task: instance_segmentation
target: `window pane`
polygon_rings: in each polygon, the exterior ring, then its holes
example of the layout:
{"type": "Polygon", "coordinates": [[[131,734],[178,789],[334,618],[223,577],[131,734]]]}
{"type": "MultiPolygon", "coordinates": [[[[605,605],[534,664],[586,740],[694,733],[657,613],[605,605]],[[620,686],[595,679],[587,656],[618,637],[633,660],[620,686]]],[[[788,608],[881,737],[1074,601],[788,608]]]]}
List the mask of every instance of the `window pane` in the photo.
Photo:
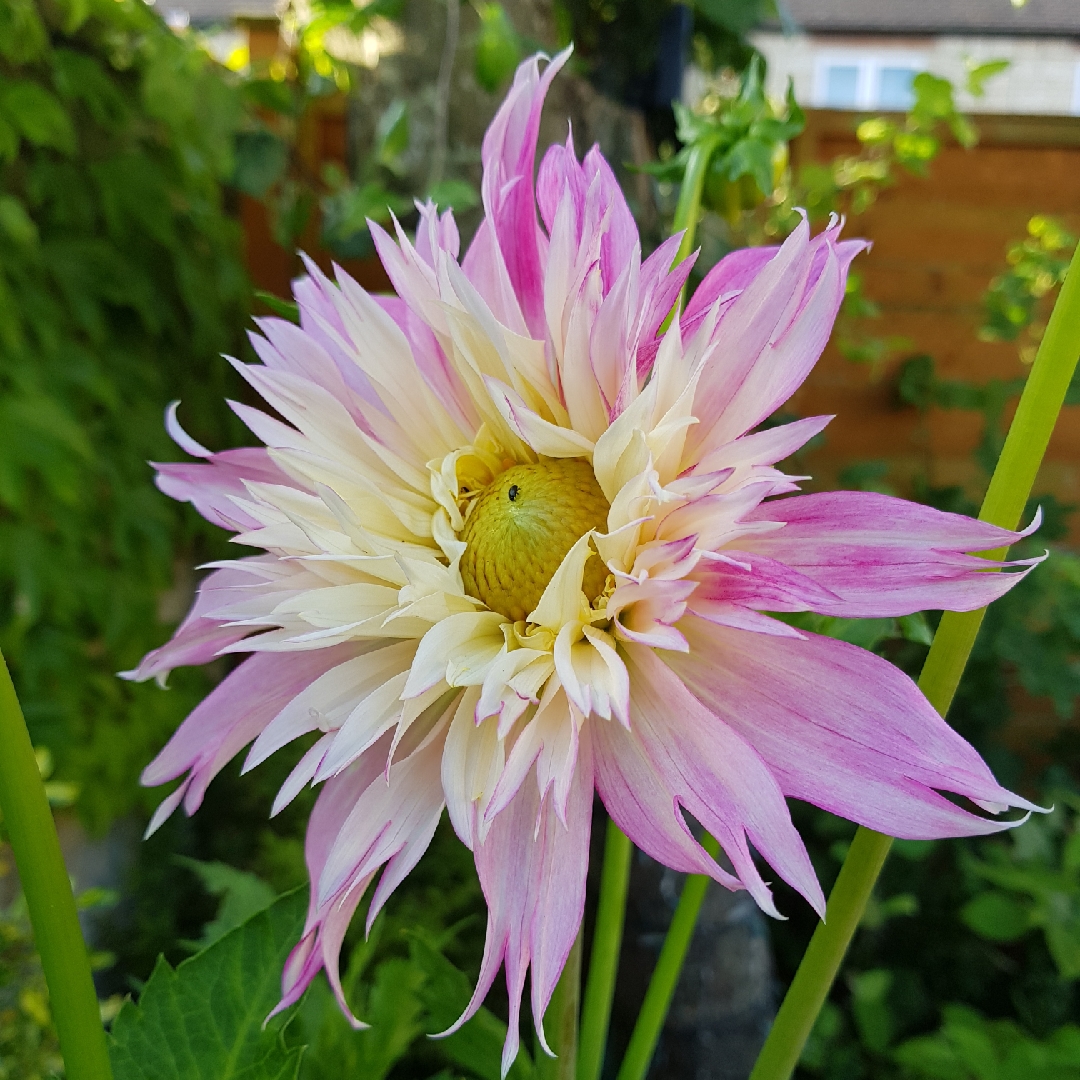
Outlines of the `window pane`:
{"type": "Polygon", "coordinates": [[[883,67],[880,72],[879,88],[877,106],[884,109],[899,111],[906,111],[914,104],[913,81],[917,73],[915,69],[898,67],[883,67]]]}
{"type": "Polygon", "coordinates": [[[823,103],[826,107],[839,108],[854,108],[856,104],[857,87],[859,70],[857,66],[835,65],[830,65],[826,72],[825,99],[823,103]]]}

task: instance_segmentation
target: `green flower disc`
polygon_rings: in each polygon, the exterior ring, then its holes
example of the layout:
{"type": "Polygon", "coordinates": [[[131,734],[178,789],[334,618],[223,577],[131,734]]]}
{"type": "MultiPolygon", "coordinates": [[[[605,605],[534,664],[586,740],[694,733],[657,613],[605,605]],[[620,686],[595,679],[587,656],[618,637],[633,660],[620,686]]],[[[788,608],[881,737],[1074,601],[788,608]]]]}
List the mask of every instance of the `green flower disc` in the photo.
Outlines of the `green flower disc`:
{"type": "MultiPolygon", "coordinates": [[[[460,564],[465,591],[513,621],[524,620],[536,607],[549,581],[574,543],[591,529],[606,531],[609,504],[596,480],[590,463],[582,459],[543,459],[539,463],[514,466],[503,472],[482,491],[467,516],[461,536],[467,547],[460,564]]],[[[582,588],[591,603],[603,590],[609,571],[596,555],[586,562],[582,588]]]]}

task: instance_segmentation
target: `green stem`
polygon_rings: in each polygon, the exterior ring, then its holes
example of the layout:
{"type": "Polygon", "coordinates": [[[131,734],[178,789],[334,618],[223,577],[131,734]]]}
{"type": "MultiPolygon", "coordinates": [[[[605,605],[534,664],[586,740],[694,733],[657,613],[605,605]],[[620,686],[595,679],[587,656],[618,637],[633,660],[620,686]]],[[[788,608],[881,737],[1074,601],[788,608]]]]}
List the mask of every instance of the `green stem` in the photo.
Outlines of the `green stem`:
{"type": "Polygon", "coordinates": [[[675,262],[681,262],[693,251],[697,225],[701,212],[701,202],[710,159],[716,148],[717,138],[711,137],[691,145],[674,217],[673,232],[683,231],[683,236],[675,262]]]}
{"type": "MultiPolygon", "coordinates": [[[[677,264],[690,255],[693,250],[698,221],[701,214],[701,202],[710,159],[716,148],[718,141],[716,137],[709,137],[691,146],[676,208],[672,230],[673,234],[683,231],[683,236],[673,264],[677,264]]],[[[676,311],[681,310],[687,289],[685,283],[676,304],[664,319],[660,329],[661,334],[666,331],[676,311]]]]}
{"type": "MultiPolygon", "coordinates": [[[[1014,530],[1026,505],[1080,355],[1080,252],[1078,248],[1058,298],[981,509],[980,519],[1014,530]]],[[[752,1073],[751,1080],[789,1080],[819,1012],[827,996],[891,845],[892,839],[860,827],[829,899],[826,921],[817,928],[752,1073]]],[[[944,613],[919,680],[920,687],[940,715],[945,715],[958,685],[986,609],[967,613],[944,613]]]]}
{"type": "Polygon", "coordinates": [[[63,861],[58,838],[34,751],[6,664],[0,654],[0,806],[16,862],[48,988],[68,1080],[111,1080],[111,1071],[100,1013],[70,882],[63,861]]]}
{"type": "Polygon", "coordinates": [[[577,1069],[578,1035],[582,941],[582,936],[579,931],[544,1017],[544,1026],[549,1045],[556,1056],[551,1059],[538,1047],[535,1072],[537,1080],[575,1080],[577,1069]]]}
{"type": "Polygon", "coordinates": [[[623,930],[633,847],[631,842],[609,818],[606,832],[598,908],[582,1012],[577,1075],[576,1080],[599,1080],[605,1051],[623,930]]]}
{"type": "MultiPolygon", "coordinates": [[[[617,1075],[617,1080],[644,1080],[665,1021],[710,879],[706,875],[692,874],[687,876],[680,898],[649,985],[622,1064],[617,1075]]],[[[719,844],[707,834],[701,842],[713,859],[719,855],[719,844]]]]}

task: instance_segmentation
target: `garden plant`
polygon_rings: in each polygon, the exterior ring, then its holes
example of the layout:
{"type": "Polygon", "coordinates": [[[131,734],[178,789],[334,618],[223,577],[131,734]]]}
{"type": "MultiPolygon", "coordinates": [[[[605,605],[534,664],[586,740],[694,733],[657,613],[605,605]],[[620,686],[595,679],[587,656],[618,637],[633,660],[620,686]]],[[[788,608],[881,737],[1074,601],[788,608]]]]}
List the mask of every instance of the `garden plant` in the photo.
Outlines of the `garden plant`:
{"type": "MultiPolygon", "coordinates": [[[[747,890],[768,914],[781,913],[751,847],[789,887],[779,896],[799,927],[820,919],[753,1074],[756,1080],[804,1069],[825,1076],[1066,1076],[1080,1058],[1068,1000],[1056,1014],[987,1019],[970,1003],[950,1002],[935,1034],[923,1013],[896,1010],[904,963],[870,966],[897,920],[919,920],[909,893],[872,894],[891,845],[915,874],[948,863],[964,887],[943,902],[986,946],[976,965],[1021,947],[1045,955],[1059,986],[1080,977],[1075,793],[1064,769],[1050,776],[1038,801],[1003,787],[976,749],[945,721],[998,692],[1002,660],[1066,714],[1075,699],[1076,557],[1044,549],[1062,531],[1062,508],[1028,505],[1035,477],[1080,355],[1080,271],[1065,272],[1072,238],[1041,218],[989,293],[986,334],[1030,336],[1031,374],[1013,384],[960,389],[939,379],[929,357],[908,360],[898,390],[910,405],[982,409],[988,489],[977,519],[955,491],[922,490],[917,504],[874,489],[797,495],[799,479],[776,468],[826,428],[829,417],[785,418],[780,411],[820,356],[847,295],[847,270],[864,245],[798,213],[869,198],[894,168],[932,160],[937,125],[971,136],[940,84],[925,80],[906,128],[860,128],[863,167],[792,179],[782,153],[802,124],[797,103],[768,104],[753,61],[728,105],[680,117],[683,151],[655,171],[679,191],[670,237],[644,258],[636,224],[604,157],[555,144],[536,165],[540,108],[570,51],[523,61],[484,141],[483,220],[463,258],[452,212],[423,203],[414,237],[368,226],[396,296],[376,296],[310,262],[281,318],[262,319],[231,379],[208,352],[231,346],[230,313],[244,289],[218,196],[242,122],[233,117],[201,158],[173,152],[199,126],[155,105],[158,80],[218,78],[138,7],[74,8],[48,29],[31,5],[11,5],[0,102],[13,133],[0,223],[27,254],[4,268],[12,300],[1,406],[64,463],[106,424],[157,458],[157,486],[257,553],[234,559],[208,526],[178,528],[112,476],[101,483],[118,512],[34,458],[12,455],[2,523],[12,551],[42,505],[74,508],[44,533],[75,552],[131,514],[132,545],[109,544],[156,569],[104,639],[130,657],[172,561],[198,554],[210,569],[173,638],[129,662],[127,689],[94,691],[133,709],[125,768],[176,712],[152,705],[173,668],[216,664],[218,680],[142,774],[147,786],[180,780],[151,816],[149,834],[211,797],[211,782],[247,747],[246,772],[296,741],[271,813],[307,815],[306,885],[284,893],[221,863],[190,864],[207,890],[226,899],[189,960],[159,964],[105,1033],[38,762],[9,680],[0,703],[0,800],[50,994],[47,1012],[32,969],[17,1008],[41,1016],[40,1069],[51,1068],[50,1009],[69,1076],[602,1076],[632,846],[689,875],[617,1078],[646,1076],[708,880],[747,890]],[[125,343],[162,351],[197,343],[199,371],[132,358],[132,371],[172,380],[166,428],[188,460],[174,461],[132,419],[116,369],[93,376],[103,342],[125,343]],[[148,269],[174,251],[174,274],[125,287],[79,276],[50,310],[66,265],[102,267],[122,238],[145,248],[148,269]],[[702,207],[773,245],[735,248],[688,287],[702,207]],[[129,146],[158,165],[144,182],[163,198],[151,229],[145,200],[109,198],[109,163],[129,146]],[[583,958],[581,928],[594,796],[609,814],[592,952],[583,958]],[[878,938],[857,944],[847,998],[825,1001],[859,922],[878,938]],[[99,194],[79,220],[60,200],[82,174],[99,194]],[[487,911],[479,973],[470,967],[478,884],[487,911]],[[482,1006],[503,967],[502,1016],[482,1006]],[[65,107],[79,113],[100,137],[78,139],[65,107]],[[126,63],[86,58],[126,40],[126,63]],[[1000,431],[1004,402],[1021,394],[1007,436],[1000,431]],[[200,297],[210,267],[230,286],[200,297]],[[262,445],[211,450],[240,442],[237,418],[262,445]],[[971,654],[983,686],[960,682],[971,654]],[[536,1040],[521,1046],[523,1008],[536,1040]],[[9,104],[37,101],[42,120],[9,104]],[[1039,310],[1061,288],[1045,327],[1039,310]],[[231,393],[231,415],[209,400],[231,393]],[[72,246],[72,219],[89,235],[72,246]],[[946,610],[934,628],[919,613],[946,610]]],[[[17,577],[4,642],[28,680],[57,678],[62,660],[34,672],[49,644],[84,659],[79,635],[112,610],[107,579],[67,596],[68,549],[17,577]]],[[[25,967],[25,921],[13,910],[12,956],[25,967]]],[[[188,680],[179,707],[190,707],[211,683],[188,680]]],[[[107,706],[71,699],[76,718],[107,706]]]]}

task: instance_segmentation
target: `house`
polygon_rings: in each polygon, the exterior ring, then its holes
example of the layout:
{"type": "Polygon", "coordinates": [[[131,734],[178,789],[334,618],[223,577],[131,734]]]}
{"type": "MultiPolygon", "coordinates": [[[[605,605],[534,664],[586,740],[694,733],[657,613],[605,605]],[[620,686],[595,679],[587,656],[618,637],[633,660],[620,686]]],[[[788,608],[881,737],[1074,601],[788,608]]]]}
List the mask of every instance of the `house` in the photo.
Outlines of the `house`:
{"type": "Polygon", "coordinates": [[[810,107],[852,110],[905,111],[912,101],[912,78],[925,70],[963,86],[970,66],[992,60],[1009,60],[1009,69],[988,81],[982,98],[961,93],[959,103],[966,111],[1016,115],[1080,115],[1080,0],[895,0],[778,0],[779,19],[755,32],[751,39],[767,60],[769,93],[781,97],[792,79],[797,100],[810,107]]]}

